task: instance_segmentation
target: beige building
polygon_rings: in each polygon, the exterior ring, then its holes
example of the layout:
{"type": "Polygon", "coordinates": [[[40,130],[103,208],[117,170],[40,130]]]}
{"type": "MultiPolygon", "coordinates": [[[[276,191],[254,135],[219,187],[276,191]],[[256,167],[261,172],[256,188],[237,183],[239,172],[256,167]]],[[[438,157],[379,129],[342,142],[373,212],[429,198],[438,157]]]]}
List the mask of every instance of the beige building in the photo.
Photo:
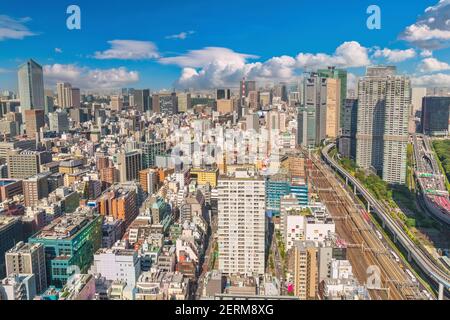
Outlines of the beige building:
{"type": "Polygon", "coordinates": [[[230,100],[220,99],[222,100],[217,100],[217,110],[220,114],[224,114],[233,113],[235,110],[235,105],[234,100],[230,100]]]}
{"type": "Polygon", "coordinates": [[[294,261],[294,295],[303,300],[311,300],[316,299],[318,291],[318,276],[317,253],[317,249],[313,242],[296,242],[293,249],[294,261]]]}
{"type": "Polygon", "coordinates": [[[39,243],[33,244],[20,242],[14,247],[5,253],[5,258],[7,275],[16,274],[34,274],[36,282],[36,289],[37,293],[43,292],[47,287],[47,281],[44,246],[39,243]]]}
{"type": "Polygon", "coordinates": [[[116,95],[111,97],[111,110],[113,110],[119,112],[122,110],[123,106],[123,104],[121,96],[116,95]]]}
{"type": "Polygon", "coordinates": [[[52,174],[49,172],[44,172],[46,173],[41,173],[28,179],[23,181],[24,203],[26,207],[33,207],[38,205],[39,201],[43,198],[48,197],[49,192],[48,191],[48,177],[52,174]]]}
{"type": "Polygon", "coordinates": [[[339,136],[340,123],[341,95],[340,97],[341,88],[340,79],[327,78],[327,102],[326,125],[326,136],[331,139],[335,139],[339,136]]]}

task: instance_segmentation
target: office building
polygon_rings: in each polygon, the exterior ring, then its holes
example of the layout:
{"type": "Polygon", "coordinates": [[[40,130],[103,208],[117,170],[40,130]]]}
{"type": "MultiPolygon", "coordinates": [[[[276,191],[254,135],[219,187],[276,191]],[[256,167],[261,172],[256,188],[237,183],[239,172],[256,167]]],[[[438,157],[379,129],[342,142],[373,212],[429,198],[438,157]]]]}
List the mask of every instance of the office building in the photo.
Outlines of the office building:
{"type": "Polygon", "coordinates": [[[14,149],[7,152],[8,174],[9,178],[14,179],[27,179],[36,175],[41,172],[41,165],[52,162],[52,156],[50,152],[44,151],[34,151],[28,150],[14,149]]]}
{"type": "Polygon", "coordinates": [[[18,274],[34,274],[36,285],[36,292],[41,293],[47,289],[47,281],[44,246],[41,244],[32,244],[20,242],[5,254],[6,263],[6,271],[7,275],[18,274]]]}
{"type": "Polygon", "coordinates": [[[142,169],[142,155],[141,151],[136,150],[129,152],[122,152],[115,156],[115,162],[119,171],[120,178],[120,182],[124,182],[135,181],[139,180],[139,173],[142,169]]]}
{"type": "Polygon", "coordinates": [[[45,111],[42,109],[34,109],[32,110],[25,110],[25,117],[26,131],[27,135],[31,138],[34,138],[40,134],[40,129],[44,127],[45,125],[45,111]]]}
{"type": "Polygon", "coordinates": [[[408,126],[411,103],[411,91],[409,78],[402,76],[397,76],[395,67],[374,66],[367,69],[366,76],[359,80],[358,91],[357,151],[356,158],[357,165],[362,168],[374,170],[378,175],[382,176],[384,181],[395,184],[404,184],[406,180],[406,163],[408,136],[408,126]]]}
{"type": "Polygon", "coordinates": [[[320,77],[331,78],[337,80],[339,80],[338,87],[340,87],[339,94],[340,100],[339,107],[340,105],[339,116],[339,122],[341,126],[343,123],[343,108],[345,104],[345,100],[347,97],[347,90],[348,86],[347,85],[348,75],[346,70],[341,69],[337,69],[334,67],[328,67],[328,69],[322,69],[318,70],[318,73],[320,77]]]}
{"type": "Polygon", "coordinates": [[[121,112],[123,108],[123,104],[122,97],[117,95],[113,96],[111,96],[111,101],[110,106],[111,104],[111,110],[118,112],[121,112]]]}
{"type": "Polygon", "coordinates": [[[231,100],[231,89],[225,89],[221,88],[223,89],[216,89],[216,100],[231,100]]]}
{"type": "Polygon", "coordinates": [[[142,154],[142,168],[145,169],[156,166],[156,156],[163,155],[167,154],[166,153],[166,142],[161,140],[155,140],[157,141],[148,142],[144,142],[139,145],[139,149],[141,150],[142,154]]]}
{"type": "Polygon", "coordinates": [[[14,196],[23,194],[23,187],[22,180],[8,179],[0,179],[0,202],[2,202],[9,199],[12,199],[14,196]]]}
{"type": "Polygon", "coordinates": [[[0,215],[0,278],[5,278],[6,272],[5,253],[12,248],[19,242],[23,241],[23,227],[22,223],[19,218],[0,215]]]}
{"type": "Polygon", "coordinates": [[[322,141],[326,138],[326,122],[327,100],[327,78],[323,78],[312,72],[308,77],[304,79],[303,102],[298,111],[298,119],[297,144],[307,148],[313,148],[319,146],[322,141]]]}
{"type": "Polygon", "coordinates": [[[29,243],[33,244],[38,243],[43,245],[45,250],[47,273],[47,284],[61,289],[78,268],[79,273],[86,273],[92,263],[94,254],[101,247],[102,233],[102,217],[88,213],[77,213],[75,214],[67,214],[55,220],[49,225],[45,227],[29,239],[29,243]]]}
{"type": "Polygon", "coordinates": [[[341,105],[341,97],[340,99],[341,90],[340,79],[327,78],[327,99],[326,122],[326,137],[333,140],[337,139],[340,133],[341,123],[341,114],[340,114],[342,110],[341,105]]]}
{"type": "Polygon", "coordinates": [[[191,181],[192,179],[196,180],[198,185],[205,185],[209,184],[212,188],[216,188],[217,186],[219,174],[219,169],[217,168],[192,168],[190,171],[190,177],[191,181]]]}
{"type": "Polygon", "coordinates": [[[153,111],[163,114],[168,115],[173,115],[178,113],[178,102],[176,93],[161,93],[157,95],[155,95],[152,97],[158,99],[158,101],[157,105],[158,109],[153,111]]]}
{"type": "Polygon", "coordinates": [[[449,135],[450,125],[450,97],[424,97],[423,100],[422,125],[423,131],[424,134],[432,136],[445,136],[449,135]]]}
{"type": "Polygon", "coordinates": [[[178,102],[178,112],[183,113],[184,113],[191,109],[192,107],[191,94],[189,93],[179,93],[177,94],[178,102]]]}
{"type": "Polygon", "coordinates": [[[137,280],[141,272],[140,264],[140,260],[136,251],[135,250],[115,249],[99,249],[95,254],[92,269],[91,267],[90,273],[94,274],[99,274],[107,280],[124,282],[132,288],[136,285],[137,280]]]}
{"type": "Polygon", "coordinates": [[[18,76],[18,80],[20,101],[21,111],[24,116],[26,110],[40,109],[44,109],[45,102],[44,101],[44,89],[43,70],[41,66],[33,60],[29,60],[20,66],[19,65],[18,76]]]}
{"type": "Polygon", "coordinates": [[[69,127],[69,123],[68,114],[64,111],[55,111],[57,112],[53,112],[48,115],[49,121],[49,126],[51,131],[56,131],[54,132],[61,133],[68,132],[70,128],[69,127]]]}
{"type": "Polygon", "coordinates": [[[249,172],[237,170],[234,176],[223,176],[219,177],[218,186],[218,219],[219,269],[226,274],[237,274],[237,273],[250,275],[254,273],[262,275],[265,271],[265,236],[266,232],[265,201],[265,182],[263,178],[252,176],[249,172]]]}
{"type": "Polygon", "coordinates": [[[235,110],[235,101],[231,99],[220,99],[222,100],[217,100],[217,111],[221,114],[230,114],[234,112],[235,110]]]}
{"type": "Polygon", "coordinates": [[[24,203],[26,207],[32,207],[37,206],[39,202],[42,198],[46,198],[49,194],[48,187],[48,179],[51,174],[49,171],[44,173],[40,173],[23,181],[24,203]]]}
{"type": "Polygon", "coordinates": [[[135,107],[138,111],[145,112],[152,110],[152,98],[150,94],[150,90],[149,89],[146,89],[142,90],[134,90],[132,97],[134,99],[130,99],[130,106],[135,107]]]}
{"type": "Polygon", "coordinates": [[[339,152],[343,157],[347,158],[356,159],[356,136],[357,132],[358,110],[358,99],[346,99],[345,104],[343,110],[344,111],[342,129],[342,134],[339,140],[338,144],[339,148],[339,152]]]}

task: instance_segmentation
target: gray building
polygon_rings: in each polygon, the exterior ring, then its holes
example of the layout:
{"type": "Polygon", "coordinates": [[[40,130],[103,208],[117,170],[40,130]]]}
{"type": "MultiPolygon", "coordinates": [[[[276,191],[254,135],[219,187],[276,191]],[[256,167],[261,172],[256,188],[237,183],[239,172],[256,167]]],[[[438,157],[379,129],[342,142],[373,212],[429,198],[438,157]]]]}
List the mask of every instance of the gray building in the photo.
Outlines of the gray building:
{"type": "Polygon", "coordinates": [[[298,112],[298,120],[297,143],[303,147],[312,148],[319,146],[322,140],[326,139],[326,120],[327,98],[327,78],[319,77],[316,73],[311,73],[310,76],[304,79],[303,99],[298,112]]]}
{"type": "Polygon", "coordinates": [[[343,121],[342,126],[342,134],[339,140],[339,153],[344,157],[354,159],[356,158],[356,140],[357,126],[358,104],[358,99],[345,99],[343,111],[344,113],[342,117],[343,121]]]}
{"type": "Polygon", "coordinates": [[[19,91],[21,106],[21,110],[22,114],[25,114],[25,110],[38,109],[43,109],[45,105],[44,96],[44,91],[43,70],[41,66],[33,60],[29,60],[20,66],[18,72],[18,79],[19,91]]]}
{"type": "Polygon", "coordinates": [[[423,133],[427,135],[434,136],[445,136],[449,134],[450,126],[450,97],[424,97],[422,105],[423,106],[422,117],[422,125],[423,133]]]}
{"type": "Polygon", "coordinates": [[[408,128],[411,103],[411,84],[409,78],[396,75],[396,67],[374,66],[367,69],[366,76],[359,80],[358,93],[358,109],[356,161],[359,166],[366,169],[371,169],[381,176],[385,182],[395,184],[404,184],[406,180],[406,165],[408,134],[408,128]]]}

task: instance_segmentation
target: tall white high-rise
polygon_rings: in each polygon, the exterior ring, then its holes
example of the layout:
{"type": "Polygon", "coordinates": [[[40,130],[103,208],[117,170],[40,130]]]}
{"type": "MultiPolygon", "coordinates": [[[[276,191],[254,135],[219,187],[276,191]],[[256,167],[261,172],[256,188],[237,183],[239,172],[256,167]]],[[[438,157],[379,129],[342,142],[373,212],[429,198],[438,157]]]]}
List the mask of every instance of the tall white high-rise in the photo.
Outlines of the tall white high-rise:
{"type": "Polygon", "coordinates": [[[42,67],[38,63],[31,59],[19,66],[18,73],[18,83],[20,99],[20,102],[22,114],[25,114],[25,110],[40,109],[44,109],[45,102],[44,97],[44,88],[43,71],[42,67]]]}
{"type": "Polygon", "coordinates": [[[368,68],[366,76],[359,81],[358,92],[358,97],[357,146],[356,159],[358,166],[367,169],[373,168],[386,182],[396,184],[404,184],[406,180],[406,165],[408,134],[408,126],[411,104],[411,86],[410,79],[404,76],[396,75],[396,67],[377,66],[368,68]]]}
{"type": "Polygon", "coordinates": [[[218,183],[218,210],[219,224],[218,229],[219,241],[219,269],[226,274],[264,274],[265,270],[265,235],[266,231],[265,214],[265,180],[261,177],[252,176],[246,171],[237,171],[234,176],[220,176],[218,183]]]}

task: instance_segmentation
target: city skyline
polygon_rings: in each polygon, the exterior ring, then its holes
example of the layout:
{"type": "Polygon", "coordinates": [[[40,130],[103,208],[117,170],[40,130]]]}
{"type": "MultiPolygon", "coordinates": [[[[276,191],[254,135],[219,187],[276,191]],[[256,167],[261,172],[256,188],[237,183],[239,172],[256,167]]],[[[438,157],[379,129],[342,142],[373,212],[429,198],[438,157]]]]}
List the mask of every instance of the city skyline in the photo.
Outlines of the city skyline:
{"type": "Polygon", "coordinates": [[[178,2],[174,5],[136,3],[132,1],[126,6],[117,1],[92,3],[85,1],[77,1],[81,11],[81,30],[68,30],[65,26],[67,3],[52,4],[51,9],[43,5],[21,6],[19,2],[5,3],[0,18],[0,47],[9,48],[0,52],[2,89],[17,90],[15,71],[18,65],[31,58],[43,65],[45,85],[53,87],[58,82],[69,82],[83,90],[108,90],[123,87],[149,88],[156,90],[177,88],[209,89],[232,85],[244,77],[261,82],[293,81],[304,72],[335,65],[349,70],[349,88],[355,87],[356,76],[364,76],[365,67],[374,64],[396,64],[400,74],[411,74],[413,86],[450,86],[449,61],[449,25],[439,17],[448,17],[449,1],[430,0],[417,3],[378,1],[381,12],[381,30],[369,30],[365,23],[370,15],[365,12],[371,3],[364,1],[349,1],[345,3],[324,2],[321,7],[312,7],[300,2],[288,2],[282,6],[262,6],[253,1],[242,3],[230,2],[223,8],[200,1],[188,4],[178,2]],[[25,48],[33,47],[32,57],[25,48]],[[395,16],[400,9],[402,13],[401,17],[395,16]],[[317,16],[324,18],[317,23],[317,16]]]}

